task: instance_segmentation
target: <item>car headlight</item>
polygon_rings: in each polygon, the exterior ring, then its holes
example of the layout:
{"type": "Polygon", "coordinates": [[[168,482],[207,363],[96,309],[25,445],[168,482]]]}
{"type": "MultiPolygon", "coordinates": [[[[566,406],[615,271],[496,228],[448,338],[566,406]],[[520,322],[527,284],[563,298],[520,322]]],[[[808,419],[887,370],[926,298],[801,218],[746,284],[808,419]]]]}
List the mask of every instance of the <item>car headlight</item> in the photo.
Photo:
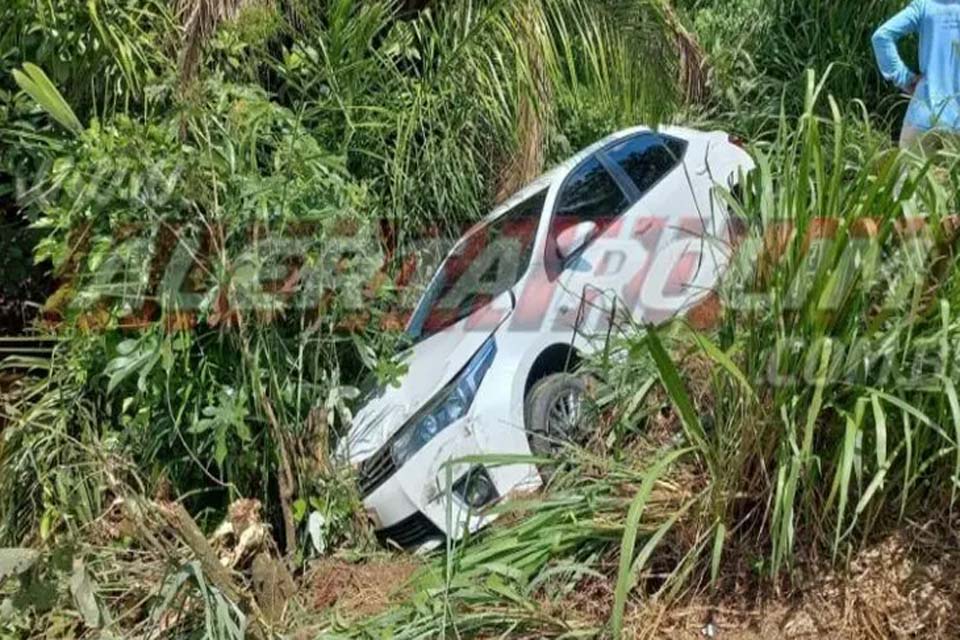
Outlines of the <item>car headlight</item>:
{"type": "Polygon", "coordinates": [[[458,419],[466,415],[475,397],[477,389],[495,357],[497,349],[492,336],[483,345],[454,380],[449,383],[419,412],[404,426],[392,444],[391,451],[394,462],[398,468],[402,465],[440,432],[458,419]]]}

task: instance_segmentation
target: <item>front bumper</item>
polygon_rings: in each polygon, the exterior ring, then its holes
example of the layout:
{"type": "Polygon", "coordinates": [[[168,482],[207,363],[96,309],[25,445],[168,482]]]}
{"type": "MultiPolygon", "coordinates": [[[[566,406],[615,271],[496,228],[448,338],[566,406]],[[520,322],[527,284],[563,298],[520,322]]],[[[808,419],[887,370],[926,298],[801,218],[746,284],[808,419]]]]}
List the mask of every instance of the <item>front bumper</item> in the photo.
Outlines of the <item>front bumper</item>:
{"type": "Polygon", "coordinates": [[[417,549],[434,542],[441,542],[445,537],[444,533],[428,518],[417,510],[412,515],[389,527],[379,529],[376,533],[379,542],[385,546],[391,546],[395,545],[403,549],[417,549]]]}
{"type": "MultiPolygon", "coordinates": [[[[462,458],[478,456],[488,452],[482,450],[475,435],[475,418],[468,416],[448,426],[400,468],[396,468],[385,447],[376,453],[361,465],[360,486],[364,504],[378,531],[378,537],[387,544],[391,541],[404,548],[415,548],[425,543],[449,535],[456,539],[465,531],[475,531],[493,519],[488,515],[469,507],[453,490],[453,486],[475,466],[475,462],[457,462],[462,458]]],[[[487,469],[497,491],[503,494],[495,469],[487,469]]]]}

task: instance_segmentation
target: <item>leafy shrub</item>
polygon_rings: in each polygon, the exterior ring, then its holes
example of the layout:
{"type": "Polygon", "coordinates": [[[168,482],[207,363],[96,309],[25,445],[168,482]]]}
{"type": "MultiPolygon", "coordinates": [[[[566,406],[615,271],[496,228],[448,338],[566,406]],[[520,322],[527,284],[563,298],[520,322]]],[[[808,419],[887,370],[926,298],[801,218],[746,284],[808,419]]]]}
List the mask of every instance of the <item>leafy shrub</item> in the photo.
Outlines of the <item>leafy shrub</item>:
{"type": "MultiPolygon", "coordinates": [[[[87,127],[54,163],[40,196],[30,203],[39,210],[37,226],[46,234],[37,247],[37,257],[50,259],[66,283],[47,306],[67,340],[61,353],[71,364],[50,384],[51,401],[79,371],[85,372],[74,403],[91,402],[101,409],[91,421],[78,414],[54,431],[76,438],[92,427],[98,437],[80,439],[89,444],[111,438],[133,458],[146,485],[179,496],[201,491],[193,506],[221,512],[233,498],[257,496],[275,509],[281,461],[304,501],[316,491],[330,498],[324,509],[343,510],[335,498],[338,479],[325,458],[352,396],[348,385],[364,363],[354,345],[362,341],[364,358],[393,339],[374,322],[348,333],[339,323],[351,314],[377,307],[379,291],[363,292],[367,277],[381,268],[366,188],[348,178],[341,160],[325,151],[301,126],[297,118],[256,89],[210,83],[192,109],[148,125],[123,116],[87,127]],[[341,282],[329,278],[334,264],[342,266],[341,282]],[[347,293],[335,298],[327,294],[339,289],[347,293]]],[[[30,433],[33,417],[28,411],[13,432],[30,433]]],[[[347,524],[340,513],[325,513],[328,523],[347,524]]],[[[29,451],[11,445],[11,455],[26,455],[29,451]]],[[[32,521],[22,518],[18,530],[32,521]]]]}

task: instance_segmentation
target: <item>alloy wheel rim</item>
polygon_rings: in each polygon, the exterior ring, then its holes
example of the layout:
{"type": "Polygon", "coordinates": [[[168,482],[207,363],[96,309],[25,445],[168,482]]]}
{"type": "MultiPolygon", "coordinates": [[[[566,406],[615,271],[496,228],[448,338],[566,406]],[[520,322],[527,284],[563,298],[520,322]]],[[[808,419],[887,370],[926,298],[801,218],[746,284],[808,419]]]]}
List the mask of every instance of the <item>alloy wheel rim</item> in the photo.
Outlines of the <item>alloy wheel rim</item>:
{"type": "MultiPolygon", "coordinates": [[[[546,423],[546,436],[558,440],[566,440],[571,439],[578,432],[582,415],[582,394],[579,390],[569,389],[559,395],[550,406],[546,423]]],[[[552,446],[558,446],[560,442],[555,442],[552,446]]]]}

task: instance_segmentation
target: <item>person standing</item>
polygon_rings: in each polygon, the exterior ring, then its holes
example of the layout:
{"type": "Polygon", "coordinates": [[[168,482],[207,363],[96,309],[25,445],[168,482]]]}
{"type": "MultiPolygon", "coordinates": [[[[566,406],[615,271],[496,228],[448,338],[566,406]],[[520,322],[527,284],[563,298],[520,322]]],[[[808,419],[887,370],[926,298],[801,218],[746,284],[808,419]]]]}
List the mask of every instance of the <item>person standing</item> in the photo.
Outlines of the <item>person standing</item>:
{"type": "Polygon", "coordinates": [[[873,35],[872,42],[878,65],[884,78],[912,96],[900,136],[900,148],[909,148],[923,143],[923,137],[930,132],[947,133],[960,133],[960,0],[913,0],[909,6],[883,24],[873,35]],[[910,34],[919,34],[919,73],[914,72],[904,62],[897,48],[898,41],[910,34]]]}

